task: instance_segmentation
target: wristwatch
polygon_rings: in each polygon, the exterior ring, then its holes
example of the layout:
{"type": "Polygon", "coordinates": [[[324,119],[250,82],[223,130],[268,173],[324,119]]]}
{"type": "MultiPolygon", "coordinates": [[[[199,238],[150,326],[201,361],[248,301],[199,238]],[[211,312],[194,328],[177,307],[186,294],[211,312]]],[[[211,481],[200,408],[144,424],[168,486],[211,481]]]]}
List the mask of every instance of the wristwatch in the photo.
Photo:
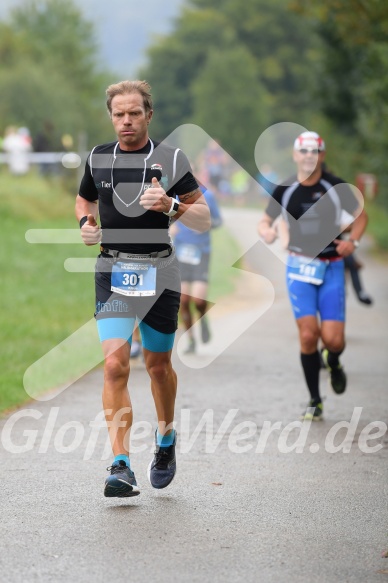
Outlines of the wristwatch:
{"type": "Polygon", "coordinates": [[[352,242],[355,248],[358,248],[360,244],[359,240],[354,240],[356,239],[349,238],[349,241],[352,242]]]}
{"type": "Polygon", "coordinates": [[[172,199],[172,203],[169,211],[162,214],[165,214],[167,216],[172,217],[176,215],[179,209],[179,201],[173,198],[172,199]]]}

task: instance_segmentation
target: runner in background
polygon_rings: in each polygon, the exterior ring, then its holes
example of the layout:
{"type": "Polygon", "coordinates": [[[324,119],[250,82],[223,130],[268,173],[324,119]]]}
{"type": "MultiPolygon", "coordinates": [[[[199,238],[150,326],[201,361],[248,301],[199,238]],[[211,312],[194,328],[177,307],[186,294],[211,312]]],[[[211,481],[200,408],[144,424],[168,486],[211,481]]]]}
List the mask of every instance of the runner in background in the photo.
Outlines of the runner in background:
{"type": "Polygon", "coordinates": [[[139,327],[137,326],[134,330],[133,334],[132,335],[132,342],[130,356],[131,359],[135,359],[142,355],[142,342],[139,327]]]}
{"type": "Polygon", "coordinates": [[[297,168],[297,174],[276,188],[258,225],[258,232],[267,244],[272,244],[279,234],[272,224],[281,213],[289,225],[287,272],[287,284],[290,301],[299,333],[301,363],[311,400],[301,418],[314,421],[322,419],[323,407],[319,384],[319,373],[321,366],[321,356],[317,348],[320,338],[325,347],[322,352],[322,359],[330,374],[331,385],[335,393],[340,394],[346,390],[347,378],[339,359],[345,348],[345,293],[344,258],[354,252],[366,227],[367,215],[349,186],[341,179],[324,170],[325,143],[316,132],[303,132],[294,142],[293,159],[297,168]],[[341,234],[342,228],[341,213],[344,209],[355,218],[352,223],[350,237],[345,240],[341,234]]]}
{"type": "Polygon", "coordinates": [[[201,183],[208,184],[217,198],[224,198],[229,196],[229,159],[226,153],[216,140],[211,139],[202,154],[202,158],[200,166],[202,167],[202,172],[206,174],[206,180],[201,183]]]}
{"type": "Polygon", "coordinates": [[[32,144],[29,129],[24,127],[18,129],[11,126],[6,131],[2,146],[7,155],[8,170],[15,176],[22,176],[28,173],[30,168],[29,154],[32,150],[32,144]]]}
{"type": "MultiPolygon", "coordinates": [[[[189,343],[185,353],[187,354],[194,353],[196,349],[196,342],[192,329],[196,311],[200,321],[202,342],[207,343],[210,339],[210,331],[208,322],[205,316],[208,306],[207,298],[209,275],[209,268],[211,249],[211,239],[210,230],[202,233],[192,230],[180,222],[174,222],[170,228],[170,234],[174,240],[181,276],[181,300],[180,313],[189,338],[189,343]]],[[[222,219],[215,195],[200,184],[200,189],[203,193],[210,210],[211,220],[211,229],[219,227],[222,223],[222,219]]]]}
{"type": "MultiPolygon", "coordinates": [[[[349,273],[354,291],[358,300],[363,304],[369,306],[373,304],[373,300],[369,294],[364,290],[360,276],[358,271],[362,268],[362,264],[359,262],[354,253],[344,258],[345,268],[349,273]]],[[[343,210],[341,217],[341,220],[346,233],[349,233],[351,229],[351,224],[354,218],[343,210]]]]}
{"type": "MultiPolygon", "coordinates": [[[[344,258],[345,270],[349,272],[353,288],[357,298],[362,303],[369,306],[373,304],[373,299],[364,289],[359,273],[359,271],[362,267],[362,265],[356,257],[354,252],[348,256],[344,258]]],[[[289,239],[289,231],[287,222],[283,217],[279,217],[274,224],[274,228],[276,228],[277,234],[283,248],[287,250],[289,239]]],[[[344,230],[343,232],[346,233],[350,232],[352,221],[353,223],[353,218],[350,214],[343,210],[341,218],[344,230]]]]}

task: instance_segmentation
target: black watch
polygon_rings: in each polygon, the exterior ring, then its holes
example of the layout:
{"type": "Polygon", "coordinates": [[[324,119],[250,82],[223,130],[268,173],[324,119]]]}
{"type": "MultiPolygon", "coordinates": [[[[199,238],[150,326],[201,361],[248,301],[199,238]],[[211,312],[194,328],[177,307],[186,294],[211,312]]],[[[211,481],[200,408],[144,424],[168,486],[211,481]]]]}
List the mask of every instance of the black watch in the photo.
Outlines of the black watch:
{"type": "Polygon", "coordinates": [[[84,216],[80,219],[79,224],[79,225],[81,229],[83,225],[87,222],[88,218],[88,216],[86,215],[84,216]]]}

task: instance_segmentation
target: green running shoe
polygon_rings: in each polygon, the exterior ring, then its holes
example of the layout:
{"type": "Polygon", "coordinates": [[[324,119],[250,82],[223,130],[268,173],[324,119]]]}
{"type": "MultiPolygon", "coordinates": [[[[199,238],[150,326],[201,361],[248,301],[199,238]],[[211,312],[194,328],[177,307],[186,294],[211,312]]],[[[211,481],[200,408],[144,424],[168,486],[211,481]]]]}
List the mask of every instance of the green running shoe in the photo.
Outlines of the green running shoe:
{"type": "Polygon", "coordinates": [[[318,402],[311,400],[310,401],[305,411],[300,418],[303,421],[319,421],[323,420],[323,406],[322,402],[318,402]]]}

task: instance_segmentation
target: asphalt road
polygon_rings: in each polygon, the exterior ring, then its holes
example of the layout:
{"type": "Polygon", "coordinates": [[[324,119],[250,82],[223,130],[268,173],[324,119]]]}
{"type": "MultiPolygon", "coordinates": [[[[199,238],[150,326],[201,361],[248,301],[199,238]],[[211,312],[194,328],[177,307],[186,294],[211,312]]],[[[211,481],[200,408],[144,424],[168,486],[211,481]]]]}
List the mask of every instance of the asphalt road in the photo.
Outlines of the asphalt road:
{"type": "Polygon", "coordinates": [[[10,582],[147,582],[155,580],[174,582],[217,582],[364,583],[388,581],[388,560],[380,557],[388,547],[387,501],[388,471],[387,395],[387,266],[370,256],[365,242],[357,254],[365,264],[362,275],[375,304],[370,308],[357,303],[349,285],[347,347],[343,360],[350,384],[345,394],[337,397],[327,388],[327,373],[323,371],[325,421],[311,425],[305,432],[297,425],[292,429],[308,399],[300,366],[296,330],[284,288],[284,253],[278,246],[268,250],[255,236],[258,212],[239,209],[224,211],[225,222],[245,249],[245,271],[239,270],[238,294],[215,305],[209,313],[213,341],[200,346],[196,355],[182,356],[186,338],[179,338],[173,360],[180,380],[176,419],[179,436],[177,477],[166,491],[154,491],[147,481],[146,470],[151,457],[155,416],[146,373],[141,362],[134,363],[130,383],[136,426],[132,464],[142,491],[140,497],[124,500],[103,498],[103,484],[110,458],[106,430],[100,422],[102,370],[97,368],[62,393],[44,402],[34,401],[0,421],[1,441],[0,556],[0,580],[10,582]],[[350,428],[337,425],[351,421],[350,428]]]}

